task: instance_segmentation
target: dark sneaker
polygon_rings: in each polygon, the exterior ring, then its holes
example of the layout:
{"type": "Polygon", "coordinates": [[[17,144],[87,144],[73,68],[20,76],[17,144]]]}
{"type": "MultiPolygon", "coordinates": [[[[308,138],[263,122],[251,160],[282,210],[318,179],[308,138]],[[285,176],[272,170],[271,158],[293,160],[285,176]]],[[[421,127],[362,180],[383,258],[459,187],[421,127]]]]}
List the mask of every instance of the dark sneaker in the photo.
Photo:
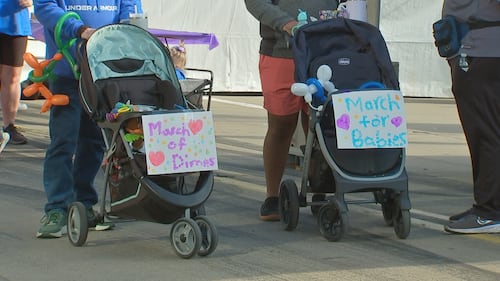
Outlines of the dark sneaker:
{"type": "Polygon", "coordinates": [[[51,210],[44,215],[41,220],[42,225],[39,229],[36,235],[37,238],[59,238],[63,236],[67,232],[66,223],[66,213],[59,209],[54,209],[56,210],[51,210]]]}
{"type": "Polygon", "coordinates": [[[466,216],[470,214],[472,214],[472,208],[469,209],[458,214],[453,215],[449,217],[449,221],[456,221],[461,219],[466,216]]]}
{"type": "Polygon", "coordinates": [[[279,209],[279,198],[277,197],[268,197],[261,206],[260,213],[260,219],[264,221],[278,221],[280,220],[279,209]]]}
{"type": "Polygon", "coordinates": [[[26,144],[27,142],[27,138],[18,131],[17,127],[12,124],[8,124],[10,125],[2,129],[10,135],[10,143],[16,145],[26,144]]]}
{"type": "Polygon", "coordinates": [[[92,207],[88,207],[90,208],[87,208],[87,216],[89,228],[93,228],[97,231],[101,231],[110,230],[114,228],[115,224],[111,222],[107,222],[105,221],[101,223],[98,223],[97,221],[97,217],[92,207]]]}
{"type": "Polygon", "coordinates": [[[500,221],[495,221],[487,219],[482,218],[473,214],[469,214],[459,220],[453,221],[444,226],[445,231],[453,233],[469,234],[488,233],[500,233],[500,221]]]}
{"type": "Polygon", "coordinates": [[[0,153],[1,153],[9,141],[10,139],[10,135],[8,133],[4,132],[2,132],[0,136],[0,153]]]}

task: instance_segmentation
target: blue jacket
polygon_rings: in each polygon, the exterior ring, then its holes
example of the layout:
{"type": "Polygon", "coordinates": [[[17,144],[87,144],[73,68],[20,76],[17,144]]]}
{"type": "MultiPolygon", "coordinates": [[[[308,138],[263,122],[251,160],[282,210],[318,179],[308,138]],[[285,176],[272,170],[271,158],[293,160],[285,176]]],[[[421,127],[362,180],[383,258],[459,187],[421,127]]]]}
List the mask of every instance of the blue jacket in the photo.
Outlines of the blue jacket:
{"type": "Polygon", "coordinates": [[[31,26],[30,21],[29,12],[28,8],[24,8],[20,6],[18,1],[8,0],[0,0],[0,33],[9,35],[14,36],[26,36],[31,35],[31,26]]]}
{"type": "MultiPolygon", "coordinates": [[[[61,38],[62,42],[67,42],[74,38],[78,38],[78,30],[85,25],[94,28],[98,28],[105,25],[116,23],[129,18],[129,14],[134,12],[134,6],[137,0],[36,0],[34,6],[35,14],[40,23],[44,26],[44,32],[46,47],[46,57],[51,59],[58,50],[54,36],[55,27],[59,19],[67,12],[75,12],[80,16],[81,20],[70,18],[66,20],[61,29],[61,38]]],[[[55,75],[67,78],[75,78],[66,59],[57,63],[54,72],[55,75]]],[[[76,42],[71,51],[75,59],[76,42]]]]}

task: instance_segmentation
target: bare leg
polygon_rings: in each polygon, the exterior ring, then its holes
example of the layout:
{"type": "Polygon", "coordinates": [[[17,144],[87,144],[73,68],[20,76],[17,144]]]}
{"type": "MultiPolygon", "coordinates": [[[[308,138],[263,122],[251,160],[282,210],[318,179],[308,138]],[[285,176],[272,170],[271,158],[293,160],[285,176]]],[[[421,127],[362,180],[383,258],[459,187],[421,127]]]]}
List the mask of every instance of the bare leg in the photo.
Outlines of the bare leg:
{"type": "Polygon", "coordinates": [[[4,127],[6,127],[10,124],[14,124],[15,118],[16,116],[20,98],[20,82],[22,70],[22,67],[15,67],[4,65],[0,65],[0,79],[1,83],[0,94],[0,99],[2,107],[3,123],[4,127]]]}
{"type": "Polygon", "coordinates": [[[274,197],[278,196],[280,183],[283,175],[288,157],[289,148],[297,123],[298,117],[298,113],[285,116],[278,116],[268,113],[268,129],[265,137],[263,150],[264,166],[267,188],[266,197],[274,197]]]}

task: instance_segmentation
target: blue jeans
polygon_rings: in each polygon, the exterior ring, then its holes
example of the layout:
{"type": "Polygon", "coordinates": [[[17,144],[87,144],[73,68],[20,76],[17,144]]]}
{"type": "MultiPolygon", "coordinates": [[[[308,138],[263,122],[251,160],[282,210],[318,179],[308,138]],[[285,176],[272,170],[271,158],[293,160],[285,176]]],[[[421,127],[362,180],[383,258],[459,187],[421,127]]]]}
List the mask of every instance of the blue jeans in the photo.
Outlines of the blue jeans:
{"type": "Polygon", "coordinates": [[[52,93],[63,93],[68,95],[70,99],[69,105],[63,106],[53,106],[50,111],[49,130],[51,141],[47,149],[44,163],[43,182],[47,200],[45,207],[45,213],[56,208],[67,212],[67,207],[71,202],[78,201],[89,207],[97,203],[98,197],[93,185],[95,177],[102,163],[104,152],[104,144],[101,131],[97,125],[89,117],[81,106],[78,91],[78,81],[71,79],[60,78],[50,83],[52,93]]]}

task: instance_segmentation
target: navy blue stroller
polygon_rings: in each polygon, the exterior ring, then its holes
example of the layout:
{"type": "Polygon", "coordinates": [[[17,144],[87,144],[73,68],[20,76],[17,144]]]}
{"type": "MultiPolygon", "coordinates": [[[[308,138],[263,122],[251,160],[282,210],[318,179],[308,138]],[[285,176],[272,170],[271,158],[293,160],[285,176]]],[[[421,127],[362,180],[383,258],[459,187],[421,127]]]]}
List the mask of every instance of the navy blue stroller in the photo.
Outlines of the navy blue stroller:
{"type": "Polygon", "coordinates": [[[279,195],[279,204],[281,221],[284,229],[290,231],[295,229],[298,223],[299,208],[310,206],[312,212],[316,215],[321,233],[329,241],[339,241],[347,231],[349,223],[348,204],[365,203],[374,203],[381,204],[385,224],[393,226],[397,237],[404,239],[410,234],[410,202],[408,192],[408,180],[405,168],[405,148],[338,149],[332,100],[335,94],[358,89],[367,83],[388,89],[399,90],[399,83],[384,40],[378,29],[368,23],[345,19],[333,19],[309,23],[298,29],[292,40],[295,64],[295,80],[302,83],[317,75],[319,69],[323,64],[333,70],[334,75],[333,80],[336,90],[318,100],[315,96],[310,104],[309,125],[304,152],[303,171],[300,190],[292,179],[286,179],[281,183],[279,195]],[[344,194],[366,192],[373,193],[373,200],[346,201],[344,194]]]}

